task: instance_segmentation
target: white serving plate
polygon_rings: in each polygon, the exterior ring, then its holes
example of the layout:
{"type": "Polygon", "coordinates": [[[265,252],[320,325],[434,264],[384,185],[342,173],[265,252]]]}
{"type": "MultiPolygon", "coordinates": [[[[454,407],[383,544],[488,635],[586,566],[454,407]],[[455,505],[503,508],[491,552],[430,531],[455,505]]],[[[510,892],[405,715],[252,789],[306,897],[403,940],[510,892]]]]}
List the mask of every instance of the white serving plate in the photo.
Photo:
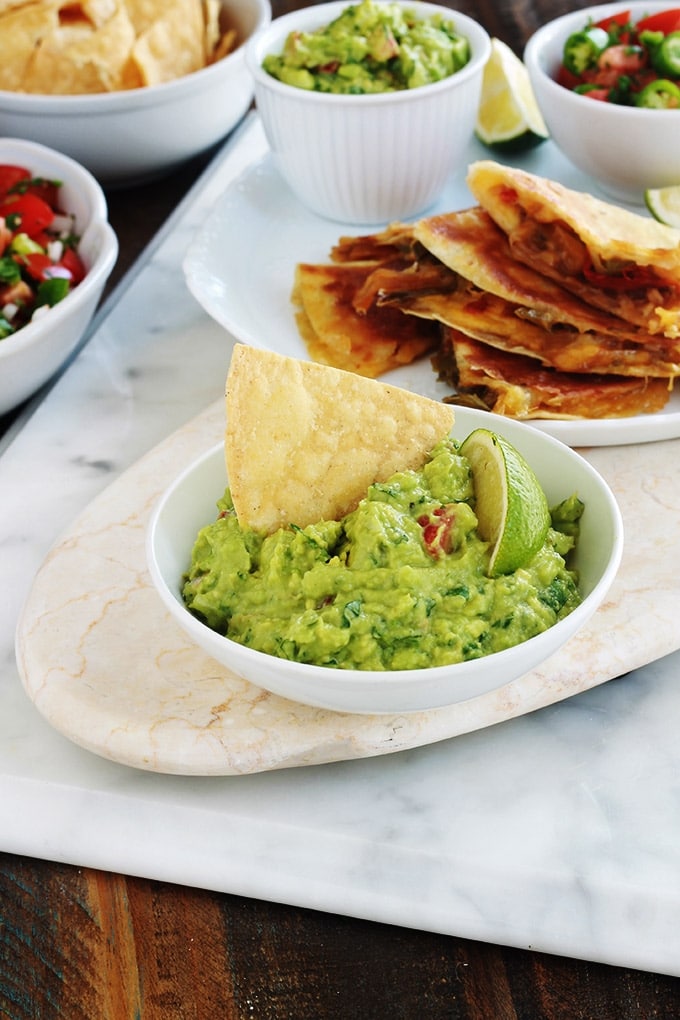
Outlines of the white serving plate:
{"type": "MultiPolygon", "coordinates": [[[[375,232],[375,227],[346,226],[328,221],[308,211],[294,196],[277,171],[268,153],[227,187],[210,212],[188,248],[183,266],[187,285],[203,308],[239,341],[305,360],[309,357],[297,330],[291,296],[295,266],[299,262],[327,262],[331,248],[341,236],[375,232]]],[[[680,437],[680,391],[675,390],[665,408],[657,413],[617,419],[531,421],[532,425],[572,446],[604,446],[656,441],[680,437]]],[[[549,142],[521,161],[529,171],[561,181],[567,186],[598,193],[597,186],[564,160],[549,142]]],[[[382,376],[382,380],[441,400],[452,388],[438,382],[428,358],[382,376]]],[[[489,157],[489,152],[474,141],[461,171],[453,178],[444,195],[431,212],[469,207],[474,202],[463,180],[468,163],[475,159],[489,157]]]]}

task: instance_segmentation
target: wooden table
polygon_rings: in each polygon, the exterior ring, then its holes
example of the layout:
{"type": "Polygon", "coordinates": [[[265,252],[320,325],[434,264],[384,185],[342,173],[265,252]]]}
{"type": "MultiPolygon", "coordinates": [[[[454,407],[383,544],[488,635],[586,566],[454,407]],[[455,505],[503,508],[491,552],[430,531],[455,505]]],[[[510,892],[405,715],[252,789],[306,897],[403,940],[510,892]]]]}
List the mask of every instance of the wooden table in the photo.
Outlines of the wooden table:
{"type": "MultiPolygon", "coordinates": [[[[132,877],[0,854],[0,1017],[75,1020],[237,1020],[325,1020],[399,1020],[625,1020],[669,1020],[680,1015],[680,987],[676,979],[512,949],[132,877]]],[[[111,220],[120,238],[121,254],[109,291],[129,268],[207,163],[202,157],[165,180],[108,194],[111,220]]],[[[519,53],[527,37],[544,21],[576,5],[560,0],[482,0],[449,4],[481,20],[491,34],[502,38],[519,53]]],[[[302,5],[290,0],[273,0],[275,16],[302,5]]]]}

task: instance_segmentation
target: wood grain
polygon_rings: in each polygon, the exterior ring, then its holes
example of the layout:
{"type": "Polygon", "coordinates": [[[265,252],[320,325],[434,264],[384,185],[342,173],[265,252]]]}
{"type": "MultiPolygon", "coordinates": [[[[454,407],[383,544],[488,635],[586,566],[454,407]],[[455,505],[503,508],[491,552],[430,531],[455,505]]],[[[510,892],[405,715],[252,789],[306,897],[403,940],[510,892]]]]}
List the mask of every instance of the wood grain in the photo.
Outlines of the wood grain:
{"type": "Polygon", "coordinates": [[[0,854],[0,1016],[12,1020],[312,1020],[576,1020],[670,1020],[680,1014],[679,983],[675,979],[518,950],[142,879],[0,854]]]}

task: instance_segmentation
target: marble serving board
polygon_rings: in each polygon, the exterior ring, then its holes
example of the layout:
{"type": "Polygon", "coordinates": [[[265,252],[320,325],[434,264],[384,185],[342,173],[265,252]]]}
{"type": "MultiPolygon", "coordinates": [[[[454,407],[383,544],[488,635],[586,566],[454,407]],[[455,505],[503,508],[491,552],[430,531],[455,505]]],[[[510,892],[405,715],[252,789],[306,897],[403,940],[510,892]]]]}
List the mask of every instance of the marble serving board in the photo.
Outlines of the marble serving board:
{"type": "Polygon", "coordinates": [[[587,455],[608,481],[622,509],[625,531],[634,538],[626,544],[620,572],[604,603],[587,626],[538,669],[487,694],[441,709],[395,716],[362,716],[316,709],[283,699],[237,677],[194,645],[166,612],[146,570],[145,543],[149,517],[158,498],[180,471],[224,436],[225,406],[221,400],[146,455],[93,501],[51,552],[37,574],[17,631],[17,659],[25,688],[38,709],[57,730],[83,747],[127,765],[163,772],[204,775],[239,774],[384,754],[445,739],[508,719],[567,698],[675,650],[680,644],[676,607],[680,598],[680,577],[667,545],[680,514],[680,441],[586,451],[587,455]]]}
{"type": "MultiPolygon", "coordinates": [[[[232,341],[186,292],[180,266],[187,248],[226,187],[267,150],[258,119],[248,117],[103,309],[81,351],[63,375],[33,401],[0,443],[0,490],[3,500],[0,619],[0,850],[477,939],[680,976],[680,744],[678,740],[680,651],[536,711],[397,753],[240,775],[171,775],[125,765],[86,750],[49,725],[21,684],[15,656],[16,623],[48,558],[59,554],[64,536],[77,531],[87,543],[83,520],[104,490],[128,499],[126,471],[148,455],[155,468],[147,486],[143,467],[134,469],[147,496],[132,498],[130,512],[138,515],[133,571],[149,608],[157,612],[139,555],[141,530],[156,490],[221,429],[221,402],[232,341]],[[154,448],[167,441],[168,464],[154,448]],[[178,429],[186,446],[174,445],[178,429]]],[[[586,454],[618,485],[627,528],[624,570],[612,593],[619,625],[609,653],[630,664],[643,661],[652,641],[658,654],[678,644],[677,579],[680,574],[677,534],[679,457],[675,441],[586,454]],[[650,590],[649,558],[666,566],[650,590]]],[[[127,641],[139,641],[139,622],[106,657],[110,677],[121,682],[115,664],[127,641]]],[[[105,499],[98,507],[110,519],[125,520],[121,505],[107,509],[105,499]]],[[[132,574],[123,564],[120,592],[129,593],[132,574]]],[[[260,747],[280,738],[261,726],[260,747]]],[[[114,706],[123,699],[119,685],[110,692],[114,706]]]]}

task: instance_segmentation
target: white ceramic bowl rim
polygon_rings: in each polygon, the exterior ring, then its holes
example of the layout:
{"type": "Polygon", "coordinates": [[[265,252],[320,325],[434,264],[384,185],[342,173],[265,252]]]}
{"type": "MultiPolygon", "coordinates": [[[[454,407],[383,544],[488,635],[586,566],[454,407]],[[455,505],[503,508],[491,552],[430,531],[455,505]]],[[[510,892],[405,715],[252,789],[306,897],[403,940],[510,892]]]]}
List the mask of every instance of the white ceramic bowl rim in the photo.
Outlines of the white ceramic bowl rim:
{"type": "Polygon", "coordinates": [[[250,71],[257,82],[280,94],[293,94],[300,103],[330,103],[337,106],[361,106],[408,103],[422,99],[423,94],[446,90],[476,74],[480,64],[485,64],[490,52],[490,39],[484,28],[471,18],[455,10],[421,0],[376,0],[376,2],[395,3],[399,6],[421,13],[424,19],[438,13],[449,17],[460,34],[468,38],[471,48],[470,59],[464,67],[445,78],[416,88],[373,94],[350,95],[320,92],[298,88],[282,82],[266,72],[261,65],[265,55],[273,51],[278,42],[282,46],[288,32],[298,27],[305,32],[327,24],[350,5],[350,0],[332,0],[332,2],[294,11],[273,20],[270,25],[252,36],[246,44],[245,59],[250,71]]]}
{"type": "Polygon", "coordinates": [[[589,108],[595,107],[599,116],[607,116],[613,120],[625,118],[642,118],[647,123],[657,120],[668,128],[669,110],[642,108],[611,103],[596,103],[581,96],[557,82],[553,76],[558,68],[546,68],[542,58],[545,46],[560,35],[565,42],[568,35],[585,25],[590,18],[595,21],[622,11],[630,11],[633,22],[645,15],[672,9],[673,5],[666,0],[632,0],[628,3],[607,3],[566,13],[548,22],[535,31],[528,41],[523,54],[524,62],[544,77],[551,91],[558,90],[559,94],[565,93],[581,106],[585,102],[589,102],[589,108]]]}
{"type": "Polygon", "coordinates": [[[213,77],[217,79],[237,62],[243,59],[246,47],[254,35],[269,23],[270,8],[267,2],[257,0],[258,12],[256,26],[252,35],[242,40],[236,48],[219,61],[170,81],[124,90],[108,92],[68,95],[14,92],[0,89],[0,112],[4,109],[20,114],[24,108],[29,113],[51,113],[55,115],[84,114],[99,117],[107,110],[127,109],[131,105],[141,108],[172,102],[178,91],[188,95],[207,86],[213,77]]]}
{"type": "Polygon", "coordinates": [[[68,318],[74,304],[84,302],[91,292],[100,286],[102,279],[109,275],[118,253],[118,240],[107,219],[108,211],[103,190],[92,174],[75,160],[44,145],[26,140],[0,137],[0,153],[4,144],[8,146],[12,161],[26,165],[28,169],[38,171],[42,168],[42,176],[50,176],[53,171],[45,169],[48,163],[57,162],[63,169],[59,174],[60,179],[67,180],[69,185],[86,193],[90,204],[90,217],[80,238],[99,236],[99,249],[95,261],[89,266],[83,279],[64,299],[53,307],[41,318],[24,326],[15,333],[0,341],[0,362],[10,357],[18,351],[43,342],[45,329],[55,330],[64,318],[68,318]]]}

